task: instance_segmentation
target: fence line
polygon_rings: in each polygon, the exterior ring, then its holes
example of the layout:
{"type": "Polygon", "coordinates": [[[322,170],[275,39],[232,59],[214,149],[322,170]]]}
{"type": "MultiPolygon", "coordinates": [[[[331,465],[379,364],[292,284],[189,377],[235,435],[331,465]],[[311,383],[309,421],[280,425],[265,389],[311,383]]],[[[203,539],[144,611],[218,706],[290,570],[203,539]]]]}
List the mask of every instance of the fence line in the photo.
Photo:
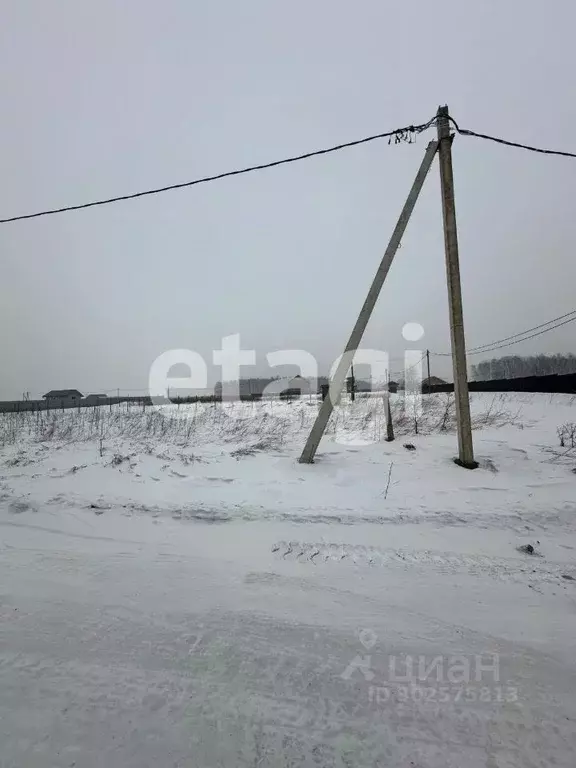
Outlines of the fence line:
{"type": "MultiPolygon", "coordinates": [[[[469,389],[473,392],[519,392],[576,394],[576,374],[550,374],[550,375],[479,381],[469,381],[469,389]]],[[[153,405],[150,396],[122,396],[101,398],[96,401],[91,398],[85,398],[74,404],[63,401],[59,404],[49,403],[45,400],[7,401],[0,401],[0,413],[32,411],[54,411],[94,407],[120,405],[125,404],[128,409],[132,406],[145,408],[153,405]]],[[[199,402],[245,401],[250,402],[265,400],[293,400],[301,397],[318,398],[318,393],[299,393],[295,391],[286,391],[279,393],[256,393],[225,397],[214,394],[165,399],[164,403],[178,405],[199,402]]],[[[426,386],[425,393],[446,393],[454,391],[454,386],[451,382],[445,384],[426,386]]],[[[377,390],[358,392],[358,396],[373,396],[384,393],[379,387],[377,390]]]]}

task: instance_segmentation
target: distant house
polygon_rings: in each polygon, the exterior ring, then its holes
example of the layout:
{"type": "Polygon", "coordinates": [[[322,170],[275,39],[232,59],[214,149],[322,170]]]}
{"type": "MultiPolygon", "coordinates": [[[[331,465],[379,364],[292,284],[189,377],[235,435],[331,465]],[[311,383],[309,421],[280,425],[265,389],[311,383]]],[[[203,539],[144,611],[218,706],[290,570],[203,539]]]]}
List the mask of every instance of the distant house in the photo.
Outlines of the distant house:
{"type": "Polygon", "coordinates": [[[214,394],[217,399],[224,397],[226,399],[237,399],[238,395],[241,398],[258,398],[262,396],[264,392],[276,379],[270,378],[253,378],[247,379],[241,378],[238,382],[229,381],[224,382],[218,381],[214,388],[214,394]]]}
{"type": "Polygon", "coordinates": [[[236,399],[238,391],[241,398],[246,399],[267,396],[281,396],[288,397],[306,395],[314,395],[320,393],[323,384],[328,384],[328,378],[324,376],[318,376],[316,381],[313,377],[307,378],[298,375],[292,378],[285,377],[240,379],[239,382],[217,382],[214,388],[214,394],[217,399],[223,397],[236,399]],[[232,394],[227,395],[226,390],[232,394]]]}
{"type": "Polygon", "coordinates": [[[84,398],[83,403],[85,405],[95,405],[104,404],[107,399],[107,394],[89,394],[84,398]]]}
{"type": "Polygon", "coordinates": [[[52,390],[42,396],[48,407],[68,407],[78,405],[82,398],[82,393],[75,389],[68,389],[64,390],[52,390]]]}
{"type": "Polygon", "coordinates": [[[391,393],[397,393],[399,387],[399,383],[392,380],[388,382],[388,391],[391,393]]]}
{"type": "Polygon", "coordinates": [[[446,381],[436,376],[431,376],[422,380],[422,391],[424,392],[429,391],[433,387],[446,385],[447,383],[446,381]]]}

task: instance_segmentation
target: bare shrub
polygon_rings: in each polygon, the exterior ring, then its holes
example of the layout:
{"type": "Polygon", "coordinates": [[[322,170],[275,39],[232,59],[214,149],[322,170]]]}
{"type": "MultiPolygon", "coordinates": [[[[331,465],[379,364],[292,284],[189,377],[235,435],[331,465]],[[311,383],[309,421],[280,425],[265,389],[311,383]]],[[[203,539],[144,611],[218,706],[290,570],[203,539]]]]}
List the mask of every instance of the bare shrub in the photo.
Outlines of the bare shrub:
{"type": "Polygon", "coordinates": [[[557,428],[557,433],[560,443],[560,447],[575,448],[576,446],[576,423],[569,422],[562,425],[557,428]]]}
{"type": "Polygon", "coordinates": [[[130,457],[117,453],[116,452],[109,463],[113,466],[118,466],[125,462],[130,460],[130,457]]]}
{"type": "Polygon", "coordinates": [[[437,425],[438,432],[444,432],[449,429],[455,418],[455,398],[453,393],[446,393],[445,401],[441,413],[441,417],[437,425]]]}
{"type": "Polygon", "coordinates": [[[251,444],[243,445],[231,451],[230,455],[235,458],[238,459],[254,455],[259,452],[268,452],[278,450],[281,446],[281,442],[279,439],[269,435],[267,438],[259,440],[251,444]]]}

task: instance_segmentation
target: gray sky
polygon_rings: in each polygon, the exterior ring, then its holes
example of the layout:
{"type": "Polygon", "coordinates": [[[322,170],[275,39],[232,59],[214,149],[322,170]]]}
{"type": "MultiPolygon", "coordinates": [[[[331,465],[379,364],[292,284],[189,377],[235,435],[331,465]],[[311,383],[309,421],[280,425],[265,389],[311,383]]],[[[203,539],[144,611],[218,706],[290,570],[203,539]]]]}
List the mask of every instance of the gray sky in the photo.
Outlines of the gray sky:
{"type": "MultiPolygon", "coordinates": [[[[334,144],[429,119],[443,102],[463,127],[549,147],[576,150],[573,49],[574,4],[564,0],[546,6],[536,0],[412,2],[321,0],[278,3],[262,0],[220,3],[95,0],[5,0],[0,31],[0,75],[2,92],[0,218],[164,185],[334,144]]],[[[88,391],[145,388],[152,360],[167,349],[184,346],[210,357],[224,335],[241,333],[243,347],[256,348],[260,364],[252,373],[265,371],[264,353],[284,348],[303,348],[316,355],[323,373],[341,351],[428,142],[435,135],[431,130],[410,146],[389,146],[383,141],[279,169],[116,205],[0,226],[2,358],[1,398],[66,386],[88,391]]],[[[575,308],[576,162],[506,148],[458,136],[453,147],[467,338],[469,347],[512,334],[575,308]]],[[[449,349],[449,340],[438,171],[435,163],[367,333],[364,346],[388,349],[393,357],[403,356],[402,325],[410,320],[422,323],[427,332],[421,344],[439,352],[449,349]]],[[[575,351],[573,325],[501,352],[575,351]]],[[[450,375],[449,361],[434,361],[434,374],[450,375]]]]}

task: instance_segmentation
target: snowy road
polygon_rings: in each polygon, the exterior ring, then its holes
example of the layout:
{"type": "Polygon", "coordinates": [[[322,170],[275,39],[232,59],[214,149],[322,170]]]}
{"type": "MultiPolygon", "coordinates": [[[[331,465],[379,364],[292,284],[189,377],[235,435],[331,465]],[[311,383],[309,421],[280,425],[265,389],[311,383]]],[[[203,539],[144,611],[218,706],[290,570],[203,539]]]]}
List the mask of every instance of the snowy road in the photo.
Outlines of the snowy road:
{"type": "Polygon", "coordinates": [[[508,533],[408,526],[372,526],[371,543],[383,551],[408,552],[407,542],[424,542],[438,553],[437,560],[392,558],[379,564],[334,557],[294,558],[273,551],[278,541],[366,541],[369,533],[360,526],[230,523],[221,525],[67,513],[61,517],[2,514],[0,562],[0,765],[4,768],[22,767],[135,768],[203,766],[392,766],[492,768],[562,766],[573,768],[576,749],[576,666],[573,655],[576,620],[575,585],[559,576],[530,584],[530,570],[518,552],[509,561],[510,572],[478,572],[479,565],[466,557],[466,549],[509,550],[508,533]],[[453,556],[442,556],[441,541],[453,556]]]}
{"type": "MultiPolygon", "coordinates": [[[[403,448],[403,439],[383,444],[383,404],[376,398],[342,406],[313,467],[295,461],[316,409],[310,402],[171,407],[161,411],[88,409],[44,415],[8,414],[0,422],[0,673],[0,768],[557,768],[575,768],[576,745],[576,454],[558,444],[557,426],[576,422],[576,400],[568,396],[474,396],[475,446],[481,468],[469,473],[453,464],[454,436],[444,425],[450,401],[430,398],[412,452],[403,448]],[[530,542],[536,549],[532,555],[517,550],[530,542]]],[[[399,421],[403,402],[395,401],[399,421]]]]}

